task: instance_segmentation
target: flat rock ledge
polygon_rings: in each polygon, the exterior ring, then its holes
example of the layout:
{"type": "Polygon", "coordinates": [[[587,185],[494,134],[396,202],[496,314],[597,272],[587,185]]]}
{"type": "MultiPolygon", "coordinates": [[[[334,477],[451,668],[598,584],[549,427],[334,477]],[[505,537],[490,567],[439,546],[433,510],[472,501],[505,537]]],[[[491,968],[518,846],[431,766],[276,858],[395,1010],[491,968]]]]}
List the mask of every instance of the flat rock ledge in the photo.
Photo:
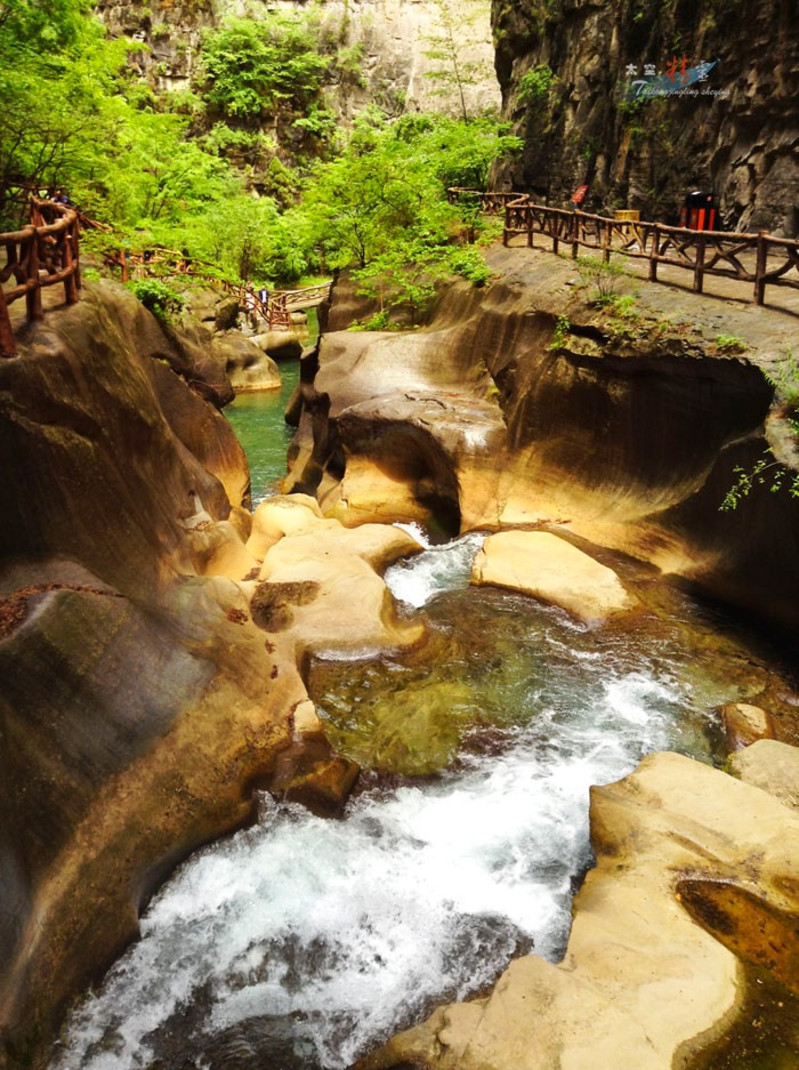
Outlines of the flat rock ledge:
{"type": "Polygon", "coordinates": [[[642,1070],[671,1070],[730,1027],[745,995],[744,962],[765,966],[784,984],[797,989],[795,915],[799,905],[799,815],[771,792],[771,768],[777,769],[775,792],[799,779],[799,749],[765,740],[736,755],[736,770],[759,787],[674,753],[649,755],[634,773],[613,785],[591,789],[591,838],[598,861],[574,902],[574,925],[563,962],[555,966],[531,954],[512,962],[487,998],[440,1007],[424,1024],[395,1036],[389,1043],[357,1064],[357,1070],[396,1070],[410,1066],[432,1070],[581,1070],[627,1066],[642,1070]]]}
{"type": "Polygon", "coordinates": [[[479,585],[495,585],[516,590],[561,607],[587,623],[594,623],[615,615],[633,610],[638,604],[637,599],[627,592],[614,572],[568,542],[551,533],[536,531],[505,531],[488,537],[474,560],[471,583],[479,585]]]}

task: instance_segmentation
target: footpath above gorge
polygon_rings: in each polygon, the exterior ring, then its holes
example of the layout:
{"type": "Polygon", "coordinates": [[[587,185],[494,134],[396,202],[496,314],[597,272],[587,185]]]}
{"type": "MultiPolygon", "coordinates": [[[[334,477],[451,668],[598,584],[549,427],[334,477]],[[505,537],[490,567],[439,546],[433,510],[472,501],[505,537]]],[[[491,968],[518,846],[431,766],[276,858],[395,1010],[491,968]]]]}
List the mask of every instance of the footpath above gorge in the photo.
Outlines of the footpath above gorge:
{"type": "Polygon", "coordinates": [[[414,332],[347,332],[343,329],[364,310],[351,285],[340,280],[317,359],[306,361],[297,436],[291,451],[289,486],[318,495],[324,511],[349,523],[397,517],[428,522],[447,532],[554,524],[563,533],[626,553],[729,601],[792,625],[797,622],[798,500],[758,484],[734,511],[719,510],[740,469],[751,471],[760,460],[794,466],[790,429],[770,381],[790,368],[795,326],[794,315],[624,277],[617,288],[627,301],[599,310],[577,264],[545,251],[495,248],[487,256],[495,278],[483,291],[461,281],[441,288],[427,325],[414,332]]]}

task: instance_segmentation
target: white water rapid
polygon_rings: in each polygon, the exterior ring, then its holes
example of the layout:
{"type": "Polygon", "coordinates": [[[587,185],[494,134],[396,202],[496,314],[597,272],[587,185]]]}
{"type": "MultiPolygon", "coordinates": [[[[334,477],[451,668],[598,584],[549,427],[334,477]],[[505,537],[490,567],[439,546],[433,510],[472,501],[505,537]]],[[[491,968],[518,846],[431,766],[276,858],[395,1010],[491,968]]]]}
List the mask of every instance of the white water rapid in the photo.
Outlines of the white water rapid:
{"type": "MultiPolygon", "coordinates": [[[[559,667],[548,678],[531,675],[515,693],[530,709],[509,732],[499,752],[469,754],[453,772],[391,789],[376,788],[351,799],[341,820],[323,819],[264,797],[258,824],[198,853],[185,863],[149,906],[141,924],[141,936],[76,1012],[50,1070],[109,1070],[258,1067],[341,1070],[388,1035],[427,1014],[437,1002],[464,997],[488,987],[514,954],[530,949],[556,960],[566,944],[574,884],[590,861],[587,827],[588,787],[625,776],[647,752],[665,748],[702,752],[701,732],[682,727],[681,716],[691,701],[688,687],[647,654],[626,654],[615,662],[563,614],[537,609],[522,599],[530,614],[544,614],[535,635],[536,656],[559,667]]],[[[470,536],[448,547],[430,548],[386,577],[396,596],[418,607],[443,590],[465,586],[480,536],[470,536]]]]}

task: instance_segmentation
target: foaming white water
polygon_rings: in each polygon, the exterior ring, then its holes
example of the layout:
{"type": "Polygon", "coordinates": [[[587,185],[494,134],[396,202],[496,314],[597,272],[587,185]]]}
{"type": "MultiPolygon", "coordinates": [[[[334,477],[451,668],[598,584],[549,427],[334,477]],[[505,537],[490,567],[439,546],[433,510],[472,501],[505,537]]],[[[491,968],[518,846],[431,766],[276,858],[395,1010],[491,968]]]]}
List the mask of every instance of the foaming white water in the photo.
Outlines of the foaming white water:
{"type": "Polygon", "coordinates": [[[429,538],[421,525],[415,522],[401,522],[397,521],[392,526],[404,531],[415,539],[423,548],[427,549],[432,545],[429,538]]]}
{"type": "Polygon", "coordinates": [[[558,957],[568,931],[572,879],[588,862],[587,814],[589,785],[612,781],[628,772],[645,752],[669,746],[672,716],[679,699],[669,682],[636,672],[599,681],[567,706],[542,709],[501,756],[472,758],[461,775],[353,800],[343,821],[320,820],[297,807],[265,802],[259,824],[193,857],[157,896],[142,923],[142,938],[111,971],[98,995],[85,1004],[73,1020],[67,1043],[52,1070],[131,1070],[148,1066],[162,1038],[174,1032],[175,1016],[201,1000],[204,1011],[187,1042],[201,1052],[213,1035],[270,1017],[289,1019],[304,1057],[297,1065],[343,1070],[363,1051],[426,1010],[431,1001],[465,996],[489,984],[527,936],[541,955],[558,957]]]}
{"type": "Polygon", "coordinates": [[[439,593],[468,585],[473,561],[485,538],[485,534],[472,532],[444,545],[430,546],[412,558],[398,562],[386,571],[384,579],[395,598],[415,608],[423,606],[439,593]]]}

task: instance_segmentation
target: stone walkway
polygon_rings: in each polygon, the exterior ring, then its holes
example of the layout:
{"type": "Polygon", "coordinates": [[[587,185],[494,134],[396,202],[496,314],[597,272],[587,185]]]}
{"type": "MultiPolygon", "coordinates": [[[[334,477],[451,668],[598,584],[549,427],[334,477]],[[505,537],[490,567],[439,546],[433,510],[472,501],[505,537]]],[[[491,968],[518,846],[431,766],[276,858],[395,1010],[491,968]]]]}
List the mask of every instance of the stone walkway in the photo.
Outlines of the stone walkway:
{"type": "MultiPolygon", "coordinates": [[[[648,280],[649,263],[647,259],[631,257],[615,254],[613,263],[623,264],[631,274],[646,281],[647,287],[665,285],[694,294],[692,287],[693,274],[690,270],[664,264],[658,264],[658,282],[650,284],[648,280]]],[[[753,304],[753,283],[723,277],[706,275],[704,279],[704,294],[699,296],[713,297],[745,306],[753,304]]],[[[799,289],[785,286],[767,285],[766,290],[766,303],[762,307],[799,317],[799,289]]],[[[534,250],[548,252],[564,259],[571,259],[569,253],[551,253],[551,240],[548,236],[536,233],[534,250]]],[[[509,248],[526,248],[525,236],[518,236],[510,241],[509,248]]],[[[581,251],[581,256],[596,256],[601,254],[601,250],[586,249],[581,251]]]]}

